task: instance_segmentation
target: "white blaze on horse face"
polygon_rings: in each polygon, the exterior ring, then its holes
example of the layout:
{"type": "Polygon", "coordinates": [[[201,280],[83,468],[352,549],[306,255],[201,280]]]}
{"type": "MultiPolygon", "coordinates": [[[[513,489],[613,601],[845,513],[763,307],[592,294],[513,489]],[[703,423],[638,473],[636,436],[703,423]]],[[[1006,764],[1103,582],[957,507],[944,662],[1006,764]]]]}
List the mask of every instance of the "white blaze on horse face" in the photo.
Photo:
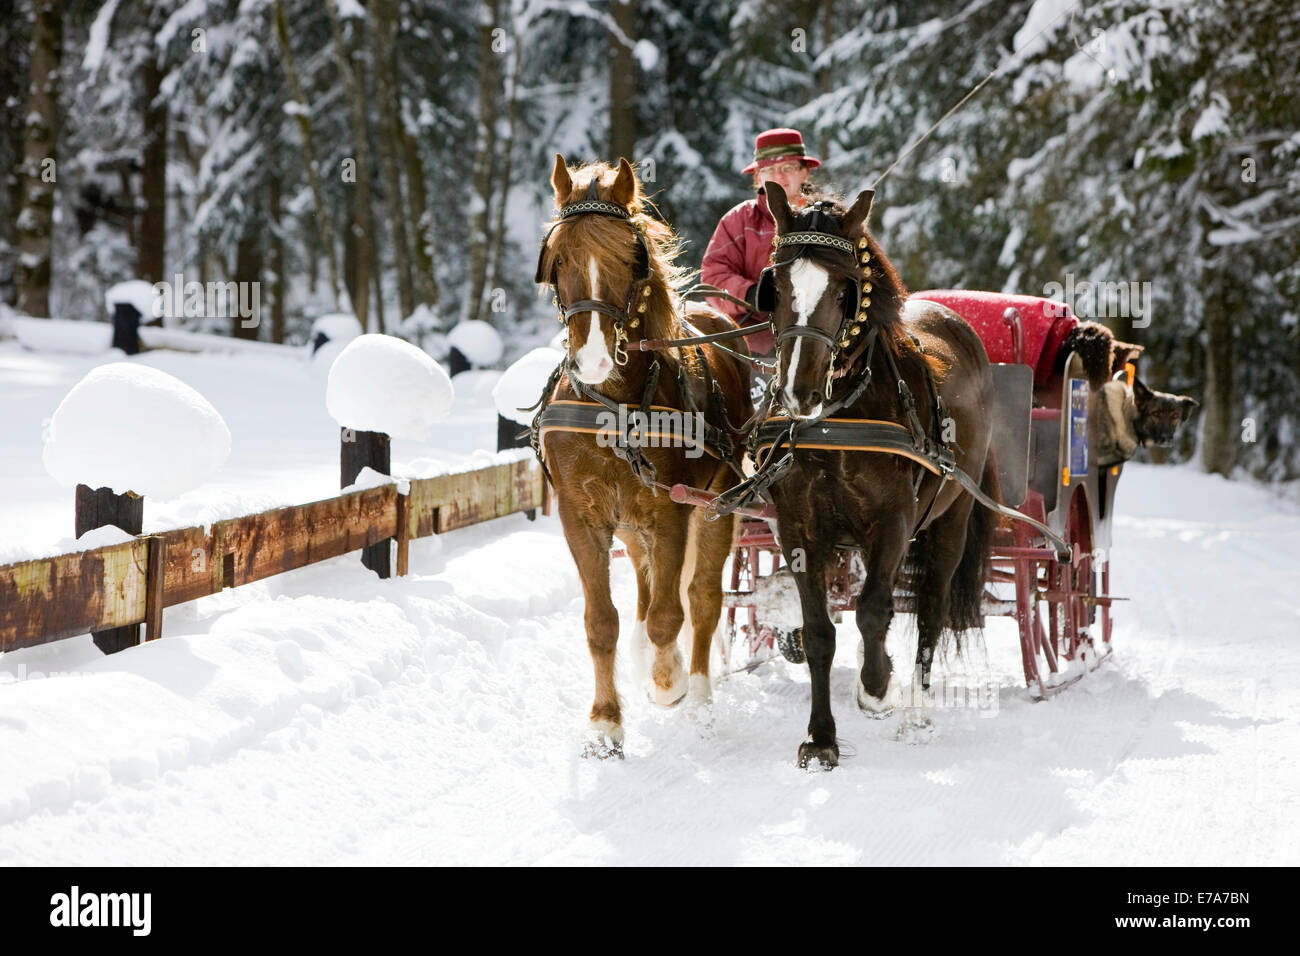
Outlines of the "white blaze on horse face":
{"type": "MultiPolygon", "coordinates": [[[[597,385],[605,381],[614,367],[614,363],[606,344],[600,321],[600,313],[592,310],[586,340],[576,354],[577,376],[584,384],[597,385]]],[[[589,263],[589,279],[590,287],[589,298],[598,300],[598,270],[594,256],[589,263]]]]}
{"type": "MultiPolygon", "coordinates": [[[[807,259],[801,258],[791,263],[790,274],[793,290],[792,306],[796,316],[795,326],[807,326],[828,285],[829,275],[823,267],[807,259]]],[[[793,338],[793,346],[787,367],[787,375],[784,388],[785,406],[793,413],[798,406],[794,393],[794,386],[797,377],[802,349],[805,340],[802,335],[793,338]]],[[[821,402],[805,416],[814,418],[821,412],[821,402]]]]}

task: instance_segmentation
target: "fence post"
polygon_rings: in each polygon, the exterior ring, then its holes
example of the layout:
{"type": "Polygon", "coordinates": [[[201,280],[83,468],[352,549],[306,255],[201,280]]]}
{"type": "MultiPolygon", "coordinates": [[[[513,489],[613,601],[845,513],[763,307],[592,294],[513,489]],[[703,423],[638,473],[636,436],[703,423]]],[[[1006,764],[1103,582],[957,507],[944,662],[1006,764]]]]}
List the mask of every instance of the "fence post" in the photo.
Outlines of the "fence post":
{"type": "MultiPolygon", "coordinates": [[[[391,456],[390,437],[384,433],[351,429],[343,427],[341,431],[341,487],[345,487],[355,482],[363,467],[369,467],[378,472],[387,475],[391,473],[391,456]]],[[[391,577],[390,543],[393,538],[386,538],[362,550],[362,564],[382,578],[391,577]]]]}
{"type": "Polygon", "coordinates": [[[399,490],[396,500],[397,541],[396,556],[396,575],[405,577],[408,573],[409,559],[410,525],[409,493],[403,495],[399,490]]]}
{"type": "MultiPolygon", "coordinates": [[[[498,412],[497,445],[497,451],[531,447],[531,433],[528,427],[510,419],[498,412]]],[[[537,520],[537,508],[524,510],[529,521],[537,520]]]]}
{"type": "MultiPolygon", "coordinates": [[[[111,524],[130,534],[138,535],[142,532],[144,498],[130,491],[119,495],[107,487],[92,489],[84,484],[77,484],[75,495],[75,536],[79,538],[87,531],[111,524]]],[[[110,654],[140,643],[139,625],[135,624],[91,633],[93,641],[103,653],[110,654]]]]}
{"type": "Polygon", "coordinates": [[[165,565],[166,555],[166,540],[163,535],[155,534],[148,537],[148,543],[146,573],[146,601],[145,642],[153,641],[161,638],[164,595],[165,565]]]}

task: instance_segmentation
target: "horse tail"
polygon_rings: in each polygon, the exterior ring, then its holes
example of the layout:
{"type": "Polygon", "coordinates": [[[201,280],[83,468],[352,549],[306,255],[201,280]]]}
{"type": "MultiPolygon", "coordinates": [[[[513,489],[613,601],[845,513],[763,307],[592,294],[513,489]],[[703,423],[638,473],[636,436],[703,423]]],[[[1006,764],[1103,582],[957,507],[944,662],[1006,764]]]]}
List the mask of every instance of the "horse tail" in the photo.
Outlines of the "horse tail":
{"type": "MultiPolygon", "coordinates": [[[[993,535],[998,523],[998,516],[977,501],[972,503],[972,508],[968,519],[963,553],[951,583],[947,629],[959,637],[963,631],[981,628],[983,622],[982,605],[991,560],[990,556],[993,535]]],[[[981,489],[994,500],[1001,500],[994,450],[990,447],[984,466],[980,484],[981,489]]]]}

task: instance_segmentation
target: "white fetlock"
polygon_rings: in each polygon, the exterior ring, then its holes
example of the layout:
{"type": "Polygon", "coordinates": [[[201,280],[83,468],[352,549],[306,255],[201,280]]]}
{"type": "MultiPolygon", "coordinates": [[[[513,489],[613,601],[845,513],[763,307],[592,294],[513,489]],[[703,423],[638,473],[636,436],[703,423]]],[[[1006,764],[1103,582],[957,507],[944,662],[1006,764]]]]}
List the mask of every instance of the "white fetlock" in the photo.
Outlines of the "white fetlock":
{"type": "Polygon", "coordinates": [[[651,673],[648,692],[651,702],[661,707],[671,707],[679,703],[686,696],[688,688],[688,676],[682,661],[682,654],[674,643],[668,650],[657,655],[651,673]]]}
{"type": "Polygon", "coordinates": [[[629,662],[633,679],[638,682],[649,681],[654,659],[654,649],[649,637],[645,620],[638,620],[635,624],[628,643],[629,662]]]}
{"type": "Polygon", "coordinates": [[[623,758],[624,731],[621,725],[610,720],[592,720],[583,735],[583,756],[604,759],[612,757],[623,758]]]}
{"type": "Polygon", "coordinates": [[[860,671],[856,680],[856,702],[860,710],[867,716],[873,719],[883,719],[891,715],[899,705],[901,701],[901,689],[892,673],[886,689],[881,697],[876,697],[867,692],[861,680],[860,671]]]}
{"type": "Polygon", "coordinates": [[[688,683],[688,691],[682,705],[687,717],[704,728],[712,726],[713,708],[713,701],[711,691],[711,682],[708,676],[703,674],[691,674],[688,683]]]}

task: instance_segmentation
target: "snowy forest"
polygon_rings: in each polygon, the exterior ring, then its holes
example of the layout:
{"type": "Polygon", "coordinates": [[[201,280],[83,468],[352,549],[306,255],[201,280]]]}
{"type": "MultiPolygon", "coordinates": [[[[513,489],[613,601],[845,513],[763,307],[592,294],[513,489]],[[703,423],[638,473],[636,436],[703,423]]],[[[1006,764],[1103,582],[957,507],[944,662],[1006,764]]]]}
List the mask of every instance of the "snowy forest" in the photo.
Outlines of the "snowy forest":
{"type": "Polygon", "coordinates": [[[797,126],[823,164],[814,179],[846,195],[880,181],[873,228],[910,288],[983,288],[1064,297],[1081,317],[1105,320],[1121,338],[1144,345],[1143,376],[1156,388],[1196,397],[1202,410],[1169,457],[1199,460],[1208,471],[1280,480],[1300,475],[1300,7],[1292,0],[913,0],[891,3],[868,0],[458,0],[5,0],[0,17],[0,312],[105,322],[104,290],[124,279],[259,282],[265,318],[254,326],[213,315],[175,319],[196,330],[302,344],[316,316],[351,311],[366,329],[405,337],[435,352],[449,327],[471,319],[492,323],[505,339],[507,363],[556,332],[554,312],[531,280],[543,223],[552,215],[549,173],[557,151],[572,161],[632,159],[662,215],[686,240],[685,258],[695,268],[722,213],[753,194],[743,169],[761,129],[797,126]],[[991,73],[992,78],[913,150],[916,140],[991,73]]]}

